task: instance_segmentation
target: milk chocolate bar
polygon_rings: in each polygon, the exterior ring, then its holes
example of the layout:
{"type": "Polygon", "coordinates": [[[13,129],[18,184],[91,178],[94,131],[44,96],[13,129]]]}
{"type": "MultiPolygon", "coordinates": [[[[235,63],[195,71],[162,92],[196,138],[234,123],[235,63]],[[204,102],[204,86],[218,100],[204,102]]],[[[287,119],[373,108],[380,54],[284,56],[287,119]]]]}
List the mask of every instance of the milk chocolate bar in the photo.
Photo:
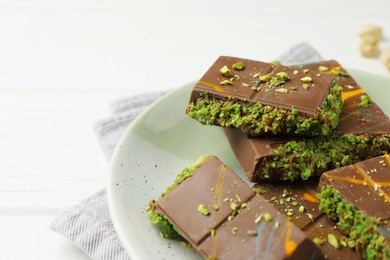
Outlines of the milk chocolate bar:
{"type": "Polygon", "coordinates": [[[338,229],[348,236],[348,241],[355,250],[360,253],[364,259],[390,259],[390,227],[389,223],[390,217],[390,155],[386,155],[377,157],[348,166],[336,169],[326,172],[321,176],[319,187],[321,191],[318,196],[320,200],[320,209],[324,211],[330,219],[334,220],[338,229]]]}
{"type": "Polygon", "coordinates": [[[256,192],[237,175],[217,158],[213,156],[207,156],[182,172],[175,183],[162,195],[158,201],[152,201],[149,208],[152,212],[150,216],[153,223],[161,227],[162,235],[166,237],[175,238],[181,236],[203,255],[207,259],[323,259],[320,248],[297,227],[282,214],[275,209],[273,205],[256,192]]]}
{"type": "Polygon", "coordinates": [[[330,260],[361,259],[361,255],[347,245],[348,240],[346,236],[337,229],[335,229],[336,223],[328,218],[319,208],[319,201],[317,197],[318,177],[304,182],[297,182],[293,184],[285,182],[267,183],[258,183],[255,187],[260,190],[263,197],[273,204],[273,206],[288,218],[309,237],[320,246],[322,253],[330,260]],[[331,243],[329,238],[334,240],[331,243]]]}
{"type": "Polygon", "coordinates": [[[193,89],[186,112],[190,117],[206,125],[215,125],[230,128],[238,129],[251,136],[258,136],[266,133],[275,134],[288,134],[306,136],[328,135],[337,127],[343,102],[340,95],[343,89],[334,82],[335,76],[304,68],[291,68],[283,66],[275,66],[269,63],[233,57],[221,56],[217,60],[197,83],[193,89]]]}
{"type": "Polygon", "coordinates": [[[299,138],[288,136],[278,136],[253,138],[235,130],[225,128],[225,133],[237,158],[250,181],[264,180],[268,181],[285,180],[293,181],[300,179],[305,180],[312,176],[317,176],[328,170],[354,163],[390,152],[390,119],[356,82],[336,61],[325,61],[320,64],[310,65],[302,67],[312,70],[319,70],[338,75],[338,82],[343,88],[344,107],[340,117],[340,122],[334,134],[326,137],[306,138],[299,138]]]}

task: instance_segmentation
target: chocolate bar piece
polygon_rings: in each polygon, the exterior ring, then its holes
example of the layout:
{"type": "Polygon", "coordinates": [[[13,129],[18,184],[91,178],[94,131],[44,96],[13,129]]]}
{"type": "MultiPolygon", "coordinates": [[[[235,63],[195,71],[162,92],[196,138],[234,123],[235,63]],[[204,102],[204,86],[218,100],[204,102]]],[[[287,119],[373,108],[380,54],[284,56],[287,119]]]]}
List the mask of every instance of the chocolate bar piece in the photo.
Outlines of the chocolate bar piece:
{"type": "Polygon", "coordinates": [[[287,217],[310,238],[319,245],[324,255],[330,260],[355,259],[361,259],[360,255],[352,249],[347,246],[347,237],[335,228],[336,223],[328,218],[319,208],[319,201],[317,197],[318,177],[304,182],[297,182],[293,184],[285,182],[267,183],[258,183],[255,187],[262,192],[262,196],[273,204],[274,207],[287,217]],[[327,237],[332,237],[337,244],[331,244],[327,237]]]}
{"type": "Polygon", "coordinates": [[[297,227],[260,195],[255,193],[253,189],[217,158],[213,156],[203,158],[190,168],[184,170],[174,185],[168,188],[158,201],[153,201],[149,207],[152,211],[150,217],[152,222],[162,227],[163,236],[170,237],[176,237],[180,235],[202,254],[207,259],[323,259],[320,248],[297,227]],[[172,236],[175,231],[176,235],[172,236]]]}
{"type": "Polygon", "coordinates": [[[390,152],[390,119],[353,79],[336,61],[327,61],[320,64],[306,66],[302,68],[321,70],[339,75],[338,81],[343,88],[342,96],[344,100],[344,105],[339,125],[336,129],[336,133],[327,137],[305,138],[297,138],[289,136],[258,137],[253,138],[233,129],[225,129],[225,133],[237,158],[246,174],[249,180],[253,181],[266,180],[266,181],[307,179],[312,176],[317,176],[328,170],[354,163],[390,152]],[[369,99],[369,103],[361,102],[369,99]]]}
{"type": "Polygon", "coordinates": [[[336,169],[326,172],[321,176],[319,187],[321,191],[318,196],[320,200],[320,209],[324,211],[330,219],[334,220],[339,230],[347,235],[350,243],[362,256],[365,259],[390,259],[390,232],[389,228],[390,212],[390,155],[386,155],[377,157],[348,166],[336,169]]]}
{"type": "Polygon", "coordinates": [[[217,60],[196,84],[192,92],[186,112],[190,117],[206,125],[216,125],[228,128],[238,129],[251,136],[258,136],[266,133],[279,134],[288,134],[309,136],[328,135],[337,127],[343,102],[340,95],[343,89],[334,82],[335,76],[303,68],[291,68],[283,66],[275,66],[269,63],[233,57],[221,56],[217,60]]]}

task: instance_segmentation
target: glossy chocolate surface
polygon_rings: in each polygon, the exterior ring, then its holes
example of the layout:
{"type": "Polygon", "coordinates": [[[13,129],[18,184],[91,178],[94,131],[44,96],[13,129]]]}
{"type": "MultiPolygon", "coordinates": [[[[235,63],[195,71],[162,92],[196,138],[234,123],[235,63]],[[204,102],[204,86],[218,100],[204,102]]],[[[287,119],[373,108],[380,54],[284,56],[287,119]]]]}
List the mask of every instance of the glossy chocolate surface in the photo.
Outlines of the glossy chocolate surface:
{"type": "Polygon", "coordinates": [[[175,226],[179,229],[181,233],[205,258],[214,259],[323,259],[321,251],[317,245],[264,198],[254,193],[253,189],[215,157],[211,156],[208,160],[200,165],[194,172],[192,176],[187,178],[175,188],[161,197],[155,204],[158,212],[163,215],[175,226]],[[209,214],[202,214],[197,209],[201,203],[209,210],[209,214]],[[213,204],[218,205],[217,209],[213,208],[213,204]]]}
{"type": "Polygon", "coordinates": [[[255,185],[263,190],[262,196],[272,203],[274,207],[287,217],[309,237],[312,239],[319,238],[325,241],[320,245],[323,255],[327,255],[327,259],[361,259],[361,256],[353,250],[347,247],[336,248],[327,242],[327,237],[329,233],[333,234],[340,239],[345,239],[345,236],[341,232],[334,228],[335,224],[333,221],[329,220],[325,213],[321,212],[318,207],[319,205],[319,201],[316,197],[318,183],[318,179],[313,179],[308,181],[291,184],[285,182],[271,183],[260,183],[255,185]],[[302,205],[301,211],[299,210],[302,205]]]}
{"type": "Polygon", "coordinates": [[[309,117],[313,117],[319,113],[318,108],[321,108],[324,101],[329,92],[329,89],[333,86],[334,76],[326,74],[320,74],[316,71],[309,70],[304,72],[304,68],[291,68],[283,66],[275,66],[269,63],[239,58],[225,56],[221,56],[217,60],[197,83],[194,88],[191,97],[190,102],[199,97],[200,93],[207,92],[214,98],[222,100],[236,99],[242,102],[258,102],[264,105],[269,105],[273,107],[289,110],[293,107],[300,113],[309,117]],[[286,72],[290,79],[280,86],[270,87],[270,83],[262,82],[255,75],[265,75],[271,73],[271,78],[280,72],[286,72]],[[232,69],[232,75],[225,77],[218,72],[224,65],[231,69],[233,64],[242,61],[246,67],[242,70],[238,70],[232,69]],[[231,85],[223,85],[220,83],[233,77],[238,76],[239,80],[233,80],[231,85]],[[300,80],[304,77],[311,77],[312,81],[307,83],[309,87],[305,89],[302,87],[305,83],[300,80]],[[292,88],[296,89],[287,93],[277,92],[280,87],[290,90],[292,88]],[[262,88],[258,91],[250,89],[253,86],[262,88]]]}

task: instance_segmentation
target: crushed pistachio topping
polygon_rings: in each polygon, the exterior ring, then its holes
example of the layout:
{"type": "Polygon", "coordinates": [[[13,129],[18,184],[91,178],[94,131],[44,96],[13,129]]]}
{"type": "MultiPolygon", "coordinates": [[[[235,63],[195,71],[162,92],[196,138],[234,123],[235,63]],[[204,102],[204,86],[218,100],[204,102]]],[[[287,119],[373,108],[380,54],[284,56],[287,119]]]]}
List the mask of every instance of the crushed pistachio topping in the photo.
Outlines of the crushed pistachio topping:
{"type": "Polygon", "coordinates": [[[310,76],[307,76],[303,77],[300,79],[302,82],[307,83],[312,82],[312,78],[310,76]]]}
{"type": "Polygon", "coordinates": [[[247,203],[246,202],[241,204],[241,209],[243,209],[247,207],[247,203]]]}
{"type": "Polygon", "coordinates": [[[247,233],[249,236],[257,236],[257,232],[254,230],[248,230],[247,233]]]}
{"type": "Polygon", "coordinates": [[[199,204],[198,209],[198,211],[202,214],[207,216],[210,215],[210,211],[207,209],[205,205],[201,204],[199,204]]]}
{"type": "Polygon", "coordinates": [[[219,207],[217,204],[213,204],[212,207],[215,211],[218,211],[219,207]]]}
{"type": "Polygon", "coordinates": [[[285,210],[286,212],[287,217],[288,216],[292,216],[294,214],[294,210],[292,209],[287,209],[285,210]]]}
{"type": "Polygon", "coordinates": [[[284,93],[288,93],[288,89],[286,88],[279,88],[274,90],[276,91],[274,92],[284,93]]]}
{"type": "Polygon", "coordinates": [[[353,86],[348,84],[349,85],[345,85],[346,88],[349,89],[354,89],[354,87],[353,86]]]}
{"type": "Polygon", "coordinates": [[[215,229],[211,229],[210,233],[212,237],[215,237],[216,233],[216,230],[215,229]]]}
{"type": "Polygon", "coordinates": [[[329,68],[325,66],[321,65],[320,65],[318,69],[320,72],[324,72],[329,70],[329,68]]]}
{"type": "Polygon", "coordinates": [[[272,221],[272,216],[267,212],[265,213],[264,214],[264,219],[267,223],[268,222],[272,221]]]}
{"type": "Polygon", "coordinates": [[[273,74],[269,73],[267,74],[266,74],[262,76],[258,79],[261,79],[259,80],[263,82],[267,82],[271,79],[271,75],[273,74]]]}
{"type": "Polygon", "coordinates": [[[278,86],[285,83],[286,81],[291,80],[286,72],[278,72],[271,78],[269,82],[270,82],[271,87],[274,86],[278,86]]]}
{"type": "Polygon", "coordinates": [[[309,69],[303,69],[304,74],[305,73],[308,73],[309,71],[309,69]]]}
{"type": "Polygon", "coordinates": [[[263,216],[263,214],[259,214],[259,217],[258,215],[254,221],[255,224],[257,224],[262,220],[263,216]]]}
{"type": "Polygon", "coordinates": [[[315,237],[313,240],[313,242],[317,244],[317,245],[321,245],[325,242],[324,241],[323,239],[319,237],[315,237]]]}
{"type": "Polygon", "coordinates": [[[220,82],[220,85],[233,85],[233,80],[232,82],[229,78],[229,80],[224,80],[220,82]]]}
{"type": "Polygon", "coordinates": [[[293,73],[295,75],[299,73],[299,71],[298,70],[294,70],[293,73]]]}
{"type": "Polygon", "coordinates": [[[238,230],[238,228],[237,227],[233,227],[231,231],[233,233],[231,234],[236,234],[238,230]]]}
{"type": "Polygon", "coordinates": [[[249,87],[250,85],[246,83],[242,83],[242,86],[245,87],[249,87]]]}
{"type": "Polygon", "coordinates": [[[225,77],[231,77],[232,73],[231,75],[231,71],[225,64],[219,71],[220,74],[225,77]]]}
{"type": "Polygon", "coordinates": [[[257,194],[261,194],[266,193],[264,192],[266,191],[261,188],[253,188],[253,191],[257,194]]]}
{"type": "Polygon", "coordinates": [[[274,61],[270,62],[270,63],[276,66],[279,66],[283,64],[279,61],[274,61]]]}
{"type": "Polygon", "coordinates": [[[279,72],[275,74],[275,77],[280,78],[278,79],[283,80],[285,81],[290,80],[290,79],[287,73],[285,72],[279,72]]]}
{"type": "Polygon", "coordinates": [[[328,240],[329,244],[330,244],[337,249],[340,249],[341,248],[341,244],[339,238],[333,234],[331,233],[329,233],[328,236],[328,240]]]}
{"type": "Polygon", "coordinates": [[[230,205],[231,210],[235,211],[236,209],[237,211],[237,204],[233,202],[231,202],[230,205]]]}
{"type": "Polygon", "coordinates": [[[380,164],[383,166],[387,166],[386,165],[384,160],[380,160],[379,163],[380,164]]]}
{"type": "Polygon", "coordinates": [[[233,69],[241,71],[245,68],[245,66],[243,62],[237,62],[233,64],[232,67],[233,69]]]}
{"type": "Polygon", "coordinates": [[[361,101],[359,104],[359,106],[364,108],[368,108],[370,103],[372,102],[371,98],[366,95],[363,95],[360,97],[361,101]]]}
{"type": "Polygon", "coordinates": [[[308,213],[306,214],[309,219],[314,222],[314,218],[312,214],[310,213],[308,213]]]}
{"type": "Polygon", "coordinates": [[[308,90],[309,88],[309,84],[303,84],[302,87],[303,89],[308,90]]]}
{"type": "Polygon", "coordinates": [[[298,210],[300,213],[303,213],[305,210],[304,206],[301,205],[298,210]]]}
{"type": "Polygon", "coordinates": [[[276,227],[274,228],[279,228],[280,226],[280,224],[277,220],[274,225],[276,227]]]}

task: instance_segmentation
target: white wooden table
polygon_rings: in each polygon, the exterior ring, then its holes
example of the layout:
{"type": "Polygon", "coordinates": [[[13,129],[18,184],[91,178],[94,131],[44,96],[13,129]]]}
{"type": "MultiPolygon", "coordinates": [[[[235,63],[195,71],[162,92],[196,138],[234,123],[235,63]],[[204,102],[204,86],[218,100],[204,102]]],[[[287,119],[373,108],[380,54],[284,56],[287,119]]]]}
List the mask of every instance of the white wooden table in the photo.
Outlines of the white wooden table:
{"type": "Polygon", "coordinates": [[[357,0],[353,2],[332,0],[322,2],[306,0],[297,1],[283,0],[263,2],[256,0],[246,1],[230,0],[220,1],[200,0],[192,1],[170,0],[163,1],[153,0],[140,1],[128,0],[0,0],[0,240],[0,259],[87,259],[86,255],[69,241],[50,230],[48,225],[60,212],[86,198],[93,193],[106,186],[109,166],[100,150],[92,130],[93,123],[109,114],[108,103],[117,98],[137,93],[178,87],[201,76],[206,68],[220,55],[229,55],[271,61],[292,45],[305,41],[317,48],[326,59],[338,59],[344,66],[390,76],[378,58],[366,59],[359,55],[357,30],[363,24],[375,24],[383,27],[385,39],[380,42],[381,48],[390,47],[390,2],[386,0],[378,1],[357,0]]]}

